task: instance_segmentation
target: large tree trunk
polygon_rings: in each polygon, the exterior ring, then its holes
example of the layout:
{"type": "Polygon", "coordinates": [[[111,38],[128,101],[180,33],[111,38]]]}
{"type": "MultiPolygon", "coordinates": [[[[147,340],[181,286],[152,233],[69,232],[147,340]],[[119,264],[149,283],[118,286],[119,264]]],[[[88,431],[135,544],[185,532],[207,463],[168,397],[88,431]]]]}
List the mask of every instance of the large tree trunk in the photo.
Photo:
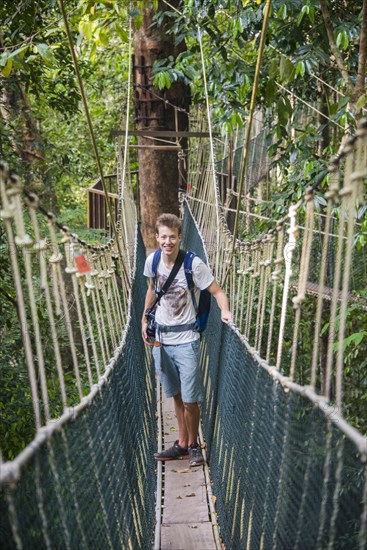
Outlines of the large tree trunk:
{"type": "MultiPolygon", "coordinates": [[[[29,101],[23,85],[14,72],[7,78],[0,76],[0,113],[8,130],[12,146],[14,150],[19,156],[23,165],[30,165],[39,160],[44,160],[40,145],[41,141],[32,113],[29,101]]],[[[3,31],[0,28],[0,46],[4,48],[3,31]]]]}
{"type": "MultiPolygon", "coordinates": [[[[173,36],[166,33],[164,26],[158,27],[153,21],[154,11],[150,8],[146,8],[143,14],[143,25],[134,34],[134,97],[136,129],[146,131],[169,130],[173,132],[176,128],[176,119],[179,130],[188,130],[188,117],[186,113],[190,103],[190,94],[188,86],[179,81],[172,84],[171,88],[160,91],[152,86],[152,66],[155,61],[171,56],[175,57],[181,52],[185,50],[185,44],[175,45],[173,36]],[[184,110],[175,111],[174,106],[184,110]]],[[[179,214],[178,193],[179,185],[184,184],[183,164],[177,150],[170,150],[165,148],[168,144],[161,141],[140,136],[138,140],[139,181],[140,185],[140,201],[143,239],[148,250],[156,248],[155,229],[155,223],[158,216],[164,212],[179,214]]],[[[158,9],[167,11],[168,7],[160,0],[158,9]]],[[[180,4],[179,0],[174,0],[170,3],[176,7],[180,4]]],[[[172,146],[176,144],[174,138],[163,137],[159,139],[173,140],[172,146]]],[[[185,141],[181,140],[181,145],[185,149],[186,145],[185,141]]]]}
{"type": "Polygon", "coordinates": [[[3,79],[2,94],[0,105],[0,111],[11,137],[13,148],[16,151],[24,165],[30,165],[44,158],[40,145],[41,139],[32,116],[31,106],[23,86],[15,75],[11,75],[8,79],[3,79]]]}

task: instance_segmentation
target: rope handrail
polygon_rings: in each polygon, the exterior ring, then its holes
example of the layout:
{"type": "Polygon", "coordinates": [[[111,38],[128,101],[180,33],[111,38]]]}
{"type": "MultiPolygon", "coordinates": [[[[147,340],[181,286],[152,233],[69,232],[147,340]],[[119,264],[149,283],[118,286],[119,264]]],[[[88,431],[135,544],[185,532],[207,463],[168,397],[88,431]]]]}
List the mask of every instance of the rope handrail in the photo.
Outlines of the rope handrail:
{"type": "Polygon", "coordinates": [[[118,233],[105,244],[88,243],[59,222],[55,216],[44,208],[35,194],[23,189],[17,177],[8,174],[6,162],[0,164],[1,201],[2,205],[1,216],[6,227],[13,275],[17,290],[17,305],[21,321],[20,326],[28,369],[35,422],[36,433],[55,416],[75,405],[75,399],[71,400],[71,382],[66,383],[63,368],[66,352],[71,354],[79,402],[83,400],[86,387],[91,391],[93,387],[109,368],[111,349],[121,350],[119,343],[128,319],[130,288],[134,272],[136,237],[136,212],[131,184],[126,169],[128,158],[125,150],[122,173],[118,167],[119,199],[120,203],[119,218],[116,227],[118,233]],[[60,409],[57,398],[49,399],[49,383],[46,368],[53,356],[55,361],[53,366],[60,388],[60,409]],[[53,355],[42,340],[39,310],[40,306],[45,308],[51,334],[53,355]],[[42,397],[39,396],[34,356],[38,365],[42,397]],[[26,281],[21,281],[20,270],[24,262],[26,269],[26,281]],[[68,338],[67,345],[61,339],[65,330],[68,338]],[[73,309],[77,319],[72,319],[69,309],[73,309]],[[82,362],[78,356],[82,349],[84,358],[82,362]],[[32,224],[24,222],[28,215],[32,224]],[[65,284],[71,294],[67,297],[65,284]],[[35,342],[31,337],[35,333],[35,342]],[[123,267],[129,265],[128,271],[123,267]]]}
{"type": "MultiPolygon", "coordinates": [[[[231,250],[235,250],[234,268],[225,284],[231,299],[236,323],[251,342],[254,337],[255,349],[262,353],[265,349],[264,333],[258,329],[264,325],[266,308],[261,293],[273,293],[273,310],[281,294],[283,299],[282,314],[277,347],[277,369],[284,369],[282,354],[287,320],[293,307],[296,316],[294,334],[290,339],[293,343],[291,379],[295,377],[296,356],[301,307],[306,295],[313,296],[309,291],[311,283],[318,287],[319,317],[325,308],[323,287],[334,288],[333,305],[344,303],[342,314],[345,320],[347,313],[347,305],[350,295],[350,281],[345,279],[340,289],[338,279],[326,283],[325,274],[320,273],[321,280],[317,282],[320,266],[315,255],[317,243],[322,238],[325,243],[328,238],[334,251],[339,249],[348,265],[353,249],[353,228],[361,227],[352,212],[355,202],[362,192],[359,183],[347,209],[338,216],[332,215],[333,205],[338,206],[348,199],[350,186],[348,178],[360,183],[367,174],[363,159],[367,129],[367,120],[361,120],[355,136],[350,136],[338,155],[332,158],[328,167],[289,210],[283,218],[270,220],[275,226],[255,238],[247,240],[235,239],[227,225],[226,217],[231,214],[225,206],[221,205],[219,237],[215,247],[220,249],[220,260],[214,257],[214,248],[211,240],[212,224],[216,201],[210,187],[217,186],[210,168],[192,176],[192,191],[188,198],[208,246],[210,264],[221,265],[215,276],[219,278],[229,271],[231,250]],[[327,175],[330,179],[330,186],[324,195],[329,205],[328,212],[320,213],[308,210],[313,204],[314,194],[327,175]],[[289,242],[275,253],[276,247],[269,248],[270,243],[280,242],[280,235],[286,230],[289,235],[289,242]],[[302,259],[301,264],[294,264],[293,249],[302,259]],[[303,241],[303,249],[299,253],[297,245],[303,241]],[[344,234],[344,224],[348,225],[349,234],[344,234]],[[294,298],[290,307],[288,293],[294,298]],[[259,303],[253,300],[259,291],[259,303]],[[288,275],[284,281],[284,268],[288,275]],[[242,318],[246,309],[246,321],[242,318]],[[323,226],[330,220],[331,225],[323,226]],[[338,300],[343,295],[342,303],[338,300]]],[[[327,384],[321,384],[320,373],[316,374],[316,365],[319,361],[319,349],[317,343],[321,337],[320,332],[323,326],[318,322],[314,336],[314,354],[312,372],[310,379],[311,385],[328,395],[327,384]]],[[[341,393],[342,354],[339,350],[339,380],[336,397],[338,407],[342,408],[341,393]]],[[[271,328],[266,354],[268,360],[274,359],[275,345],[271,328]]],[[[335,355],[334,339],[330,336],[328,362],[328,380],[331,372],[331,362],[335,355]]],[[[362,277],[352,274],[352,284],[360,289],[367,272],[362,277]]],[[[338,349],[343,350],[344,328],[338,334],[338,349]]],[[[198,158],[210,158],[208,154],[198,153],[198,158]]],[[[340,258],[334,269],[336,274],[340,269],[340,258]]],[[[336,309],[330,322],[335,325],[336,309]]],[[[357,305],[363,307],[363,303],[358,301],[357,305]]],[[[320,265],[327,264],[325,258],[320,265]]],[[[352,264],[347,271],[351,272],[352,264]]]]}

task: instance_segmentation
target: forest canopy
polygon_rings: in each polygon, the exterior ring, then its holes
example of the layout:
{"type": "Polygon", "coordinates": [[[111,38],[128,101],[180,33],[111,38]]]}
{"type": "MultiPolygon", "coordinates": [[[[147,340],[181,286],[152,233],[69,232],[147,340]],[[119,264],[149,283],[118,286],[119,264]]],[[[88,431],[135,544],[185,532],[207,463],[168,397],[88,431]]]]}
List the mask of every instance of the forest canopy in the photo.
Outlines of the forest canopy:
{"type": "MultiPolygon", "coordinates": [[[[153,68],[154,83],[158,89],[169,89],[175,81],[182,80],[189,85],[193,104],[204,103],[204,91],[197,29],[202,33],[207,79],[213,119],[223,133],[232,133],[245,122],[249,107],[265,4],[257,1],[176,1],[177,9],[168,2],[135,2],[78,0],[64,2],[76,47],[79,65],[106,174],[113,173],[115,164],[114,143],[109,136],[111,129],[117,127],[122,113],[126,108],[130,16],[135,30],[143,24],[142,9],[150,4],[154,12],[154,26],[163,27],[173,43],[185,43],[185,48],[179,55],[157,60],[153,68]]],[[[312,181],[324,166],[328,158],[337,151],[341,137],[353,128],[367,101],[365,90],[365,72],[367,44],[367,22],[366,7],[361,0],[345,7],[345,2],[308,1],[272,2],[270,19],[257,99],[258,109],[263,111],[269,130],[270,155],[288,177],[285,196],[297,194],[300,180],[312,181]],[[300,121],[306,111],[307,119],[300,121]],[[298,139],[292,139],[296,130],[298,139]]],[[[3,0],[0,9],[2,27],[0,36],[1,96],[1,138],[0,153],[31,187],[42,193],[53,209],[65,216],[67,223],[72,211],[77,210],[76,221],[85,205],[85,189],[97,174],[66,34],[57,0],[22,0],[15,5],[11,0],[3,0]]]]}

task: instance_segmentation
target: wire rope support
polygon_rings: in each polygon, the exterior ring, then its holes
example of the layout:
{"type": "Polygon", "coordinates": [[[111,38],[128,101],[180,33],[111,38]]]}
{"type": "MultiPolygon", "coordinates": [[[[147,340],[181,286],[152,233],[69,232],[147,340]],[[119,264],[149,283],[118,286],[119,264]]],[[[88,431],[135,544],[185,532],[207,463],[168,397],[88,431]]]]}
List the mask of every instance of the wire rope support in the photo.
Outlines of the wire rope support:
{"type": "MultiPolygon", "coordinates": [[[[202,37],[202,32],[198,24],[197,28],[198,32],[198,38],[200,49],[204,85],[206,104],[208,127],[210,138],[210,155],[212,167],[212,171],[214,190],[216,211],[217,233],[220,227],[219,214],[219,200],[216,179],[215,162],[214,149],[210,111],[209,99],[205,66],[204,54],[203,50],[202,37]]],[[[217,239],[216,271],[216,273],[218,269],[219,249],[219,240],[217,239]]]]}
{"type": "Polygon", "coordinates": [[[249,112],[246,128],[245,141],[243,147],[243,152],[240,175],[239,198],[237,202],[237,205],[235,221],[233,233],[233,245],[230,262],[223,283],[223,285],[229,273],[235,249],[239,222],[239,213],[242,195],[244,186],[246,171],[248,151],[250,140],[252,124],[254,114],[256,97],[257,92],[263,53],[264,52],[271,6],[271,0],[267,0],[265,10],[262,28],[256,67],[249,112]]]}
{"type": "MultiPolygon", "coordinates": [[[[122,204],[124,206],[125,194],[125,182],[127,166],[128,152],[128,142],[129,120],[129,109],[131,93],[131,69],[132,47],[132,20],[130,16],[129,20],[128,51],[128,74],[126,107],[125,128],[124,151],[122,165],[122,170],[120,186],[121,186],[120,202],[121,208],[121,212],[123,212],[122,204]]],[[[126,239],[128,234],[126,224],[126,213],[125,211],[122,217],[124,227],[125,245],[126,250],[128,250],[128,247],[126,239]]],[[[131,271],[130,258],[128,253],[127,255],[127,260],[130,273],[131,271]]]]}
{"type": "MultiPolygon", "coordinates": [[[[156,500],[155,511],[156,523],[154,537],[154,550],[160,550],[161,544],[161,532],[162,510],[162,486],[163,482],[162,469],[163,465],[161,461],[157,461],[157,471],[156,494],[156,500]]],[[[157,443],[157,448],[158,452],[162,452],[162,442],[163,438],[162,423],[162,390],[159,382],[157,381],[156,385],[157,407],[158,438],[157,443]]]]}
{"type": "Polygon", "coordinates": [[[124,272],[127,280],[127,284],[130,285],[130,279],[128,275],[127,269],[123,260],[123,254],[121,248],[121,244],[118,237],[111,202],[109,199],[106,183],[104,177],[102,165],[99,153],[94,130],[90,114],[86,95],[78,64],[77,56],[75,52],[74,43],[67,15],[64,4],[64,0],[58,0],[58,2],[62,15],[74,67],[82,99],[82,101],[86,116],[91,140],[98,168],[106,202],[110,217],[110,221],[113,232],[115,236],[116,242],[124,272]]]}

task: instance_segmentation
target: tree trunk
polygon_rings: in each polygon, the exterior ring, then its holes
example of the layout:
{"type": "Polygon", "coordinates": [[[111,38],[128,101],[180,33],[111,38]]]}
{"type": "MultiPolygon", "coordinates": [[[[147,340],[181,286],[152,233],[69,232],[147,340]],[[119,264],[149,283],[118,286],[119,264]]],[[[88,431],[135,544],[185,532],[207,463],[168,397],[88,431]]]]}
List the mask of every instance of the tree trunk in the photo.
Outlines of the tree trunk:
{"type": "MultiPolygon", "coordinates": [[[[41,140],[33,118],[30,104],[23,85],[14,73],[7,78],[1,77],[0,113],[9,131],[10,137],[14,151],[18,153],[23,163],[27,165],[31,164],[39,160],[45,160],[40,145],[41,140]],[[15,132],[13,128],[18,128],[15,132]]],[[[0,28],[0,46],[4,49],[4,35],[0,28]]]]}
{"type": "MultiPolygon", "coordinates": [[[[177,130],[185,130],[189,129],[187,112],[190,102],[189,87],[180,81],[175,82],[170,89],[158,90],[152,86],[152,66],[155,61],[171,56],[175,57],[186,49],[185,44],[175,45],[173,36],[166,33],[165,26],[158,27],[153,20],[154,10],[146,7],[143,13],[143,22],[141,27],[134,32],[134,92],[135,122],[137,130],[152,131],[177,130]]],[[[185,186],[186,176],[181,156],[178,150],[169,150],[165,148],[169,143],[140,136],[138,140],[138,152],[142,232],[145,245],[148,250],[156,248],[155,221],[162,212],[179,213],[178,194],[179,186],[185,186]]],[[[168,7],[160,0],[158,9],[167,11],[168,7]]],[[[171,146],[176,144],[175,138],[162,137],[158,139],[172,140],[171,146]]],[[[186,140],[180,140],[181,147],[186,150],[186,140]]],[[[175,7],[179,5],[179,0],[175,0],[170,3],[175,7]]]]}

